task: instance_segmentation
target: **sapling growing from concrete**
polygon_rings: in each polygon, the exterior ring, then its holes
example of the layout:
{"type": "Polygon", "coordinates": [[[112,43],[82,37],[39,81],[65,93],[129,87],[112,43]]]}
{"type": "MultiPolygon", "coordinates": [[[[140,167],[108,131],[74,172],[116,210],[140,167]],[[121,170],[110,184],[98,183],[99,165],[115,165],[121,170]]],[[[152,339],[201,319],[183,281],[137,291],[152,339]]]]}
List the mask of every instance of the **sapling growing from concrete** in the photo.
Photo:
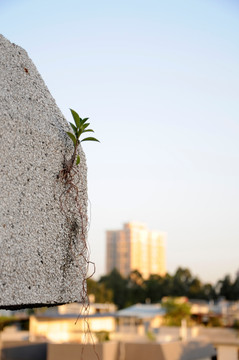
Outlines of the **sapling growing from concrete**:
{"type": "Polygon", "coordinates": [[[80,235],[81,241],[84,245],[80,254],[78,255],[83,257],[88,264],[92,262],[87,260],[87,257],[84,252],[87,252],[86,237],[84,230],[85,226],[82,224],[88,221],[87,217],[82,209],[82,204],[79,198],[79,179],[81,176],[81,169],[77,170],[81,160],[78,150],[80,143],[84,141],[94,141],[99,142],[99,140],[94,137],[86,137],[81,139],[82,135],[89,132],[95,132],[87,127],[91,124],[88,122],[89,118],[81,118],[77,112],[71,109],[70,110],[75,123],[69,123],[74,133],[66,131],[66,133],[72,141],[74,146],[73,154],[68,161],[65,157],[64,159],[63,166],[57,177],[61,182],[64,187],[59,199],[60,201],[60,207],[62,211],[66,216],[67,223],[69,224],[70,249],[75,242],[74,238],[78,236],[79,229],[81,229],[80,235]],[[72,219],[75,215],[71,207],[72,201],[74,201],[80,218],[81,224],[79,224],[79,219],[72,219]]]}
{"type": "Polygon", "coordinates": [[[70,109],[72,116],[74,120],[74,124],[70,122],[70,125],[73,131],[73,133],[69,132],[67,132],[68,137],[69,136],[73,143],[74,147],[74,151],[72,156],[71,159],[65,162],[65,170],[68,174],[70,172],[75,162],[75,165],[79,165],[80,161],[80,158],[79,153],[77,156],[77,149],[80,143],[84,141],[94,141],[99,142],[99,140],[94,137],[88,137],[84,138],[81,140],[80,138],[83,133],[90,132],[94,132],[94,130],[88,128],[89,124],[91,123],[87,122],[89,118],[84,118],[82,119],[77,112],[72,109],[70,109]]]}
{"type": "Polygon", "coordinates": [[[58,176],[66,187],[65,191],[61,194],[60,198],[61,208],[63,209],[62,201],[62,197],[65,193],[68,196],[74,190],[76,194],[76,202],[78,198],[78,188],[74,181],[74,177],[77,173],[76,169],[80,162],[80,156],[77,152],[79,144],[84,141],[94,141],[99,142],[99,140],[94,137],[88,137],[81,139],[82,134],[89,132],[95,132],[87,127],[91,124],[87,122],[89,118],[81,118],[77,112],[71,109],[70,109],[72,116],[74,120],[74,124],[70,122],[70,125],[73,131],[74,132],[66,132],[66,133],[72,141],[74,146],[73,154],[69,160],[64,159],[63,168],[60,172],[58,176]]]}
{"type": "MultiPolygon", "coordinates": [[[[76,260],[81,256],[87,264],[87,265],[92,264],[94,267],[93,273],[90,277],[95,273],[95,264],[89,260],[89,253],[86,238],[85,225],[88,221],[87,215],[85,213],[82,209],[82,202],[80,201],[79,190],[79,183],[82,183],[81,176],[81,168],[78,166],[81,161],[78,149],[81,142],[86,141],[94,141],[99,142],[99,140],[94,137],[86,137],[81,139],[82,135],[89,132],[94,132],[94,130],[88,128],[91,123],[88,122],[89,118],[81,118],[77,112],[71,109],[70,109],[74,122],[74,123],[69,122],[73,132],[66,131],[66,133],[73,143],[74,147],[73,154],[69,160],[64,159],[63,168],[58,175],[58,178],[65,187],[60,196],[60,207],[66,216],[66,218],[69,230],[69,236],[68,249],[72,254],[72,258],[67,259],[65,266],[69,266],[74,258],[76,260]],[[79,235],[82,244],[81,251],[78,253],[76,258],[73,248],[77,241],[79,235]],[[78,210],[78,217],[75,217],[75,212],[72,212],[72,200],[75,204],[75,206],[78,210]],[[69,216],[70,213],[73,216],[69,216]]],[[[87,279],[85,276],[83,284],[83,313],[87,313],[89,306],[89,301],[87,293],[86,284],[87,279]]],[[[97,359],[99,359],[98,355],[96,352],[97,359]]],[[[88,323],[86,327],[89,327],[88,323]]]]}

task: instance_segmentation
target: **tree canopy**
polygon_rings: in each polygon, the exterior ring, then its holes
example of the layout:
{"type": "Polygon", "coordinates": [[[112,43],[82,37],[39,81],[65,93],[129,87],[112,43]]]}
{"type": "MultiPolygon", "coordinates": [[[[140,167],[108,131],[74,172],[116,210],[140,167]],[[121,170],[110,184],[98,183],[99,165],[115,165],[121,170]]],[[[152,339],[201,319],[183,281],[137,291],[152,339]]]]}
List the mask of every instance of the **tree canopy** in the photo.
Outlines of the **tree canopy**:
{"type": "Polygon", "coordinates": [[[179,267],[173,275],[167,274],[163,277],[156,275],[151,275],[148,279],[144,279],[140,273],[136,270],[131,272],[127,278],[122,277],[120,273],[115,269],[107,275],[103,276],[97,281],[90,279],[88,281],[88,293],[95,294],[95,302],[113,302],[117,305],[119,309],[129,306],[136,303],[141,303],[148,302],[155,303],[160,302],[164,296],[175,297],[184,296],[190,299],[214,300],[222,296],[227,300],[239,300],[239,275],[232,281],[229,275],[215,284],[206,283],[202,283],[198,277],[193,275],[188,268],[179,267]]]}

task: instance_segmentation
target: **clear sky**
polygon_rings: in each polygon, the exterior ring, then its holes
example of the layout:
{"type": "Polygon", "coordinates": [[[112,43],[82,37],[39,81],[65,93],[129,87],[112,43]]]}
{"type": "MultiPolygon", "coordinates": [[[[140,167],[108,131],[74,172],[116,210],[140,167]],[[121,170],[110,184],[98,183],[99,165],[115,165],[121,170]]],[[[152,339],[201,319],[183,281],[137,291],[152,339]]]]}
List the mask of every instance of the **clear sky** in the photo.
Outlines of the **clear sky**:
{"type": "Polygon", "coordinates": [[[215,282],[226,274],[234,276],[239,267],[239,90],[239,4],[237,0],[109,0],[65,0],[0,0],[0,32],[11,41],[25,48],[40,72],[63,114],[70,120],[69,108],[73,108],[84,117],[89,117],[96,136],[102,143],[83,143],[88,165],[88,188],[91,205],[91,224],[89,234],[92,261],[96,263],[97,277],[105,272],[105,230],[110,229],[119,229],[125,221],[138,221],[146,223],[150,229],[168,232],[167,249],[167,266],[170,274],[179,266],[188,267],[204,281],[215,282]]]}

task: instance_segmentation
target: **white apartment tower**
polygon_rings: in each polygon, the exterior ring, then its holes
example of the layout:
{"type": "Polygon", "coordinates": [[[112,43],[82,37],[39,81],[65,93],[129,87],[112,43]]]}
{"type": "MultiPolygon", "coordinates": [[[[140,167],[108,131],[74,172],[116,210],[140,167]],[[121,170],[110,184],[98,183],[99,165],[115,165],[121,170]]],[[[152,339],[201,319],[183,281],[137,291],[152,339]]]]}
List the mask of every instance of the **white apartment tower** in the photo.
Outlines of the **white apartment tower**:
{"type": "Polygon", "coordinates": [[[107,236],[106,253],[106,269],[107,273],[111,272],[115,267],[125,278],[132,270],[138,270],[146,280],[151,274],[157,274],[163,276],[166,274],[165,245],[166,237],[166,233],[155,231],[149,231],[144,224],[132,222],[129,223],[125,224],[122,230],[110,231],[105,232],[107,236]]]}

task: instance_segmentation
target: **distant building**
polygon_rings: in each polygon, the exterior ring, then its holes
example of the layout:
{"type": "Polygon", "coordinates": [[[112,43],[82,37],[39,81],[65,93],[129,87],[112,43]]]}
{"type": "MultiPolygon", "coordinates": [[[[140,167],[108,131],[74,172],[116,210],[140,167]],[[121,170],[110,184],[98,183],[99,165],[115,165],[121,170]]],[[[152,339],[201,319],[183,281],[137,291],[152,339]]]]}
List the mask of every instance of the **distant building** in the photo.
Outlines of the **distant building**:
{"type": "Polygon", "coordinates": [[[125,224],[122,230],[111,231],[107,231],[106,236],[107,236],[106,255],[106,269],[107,273],[111,272],[115,267],[120,272],[122,276],[127,276],[132,270],[138,270],[146,280],[151,274],[157,274],[163,277],[166,273],[165,247],[166,233],[155,231],[149,231],[144,224],[132,222],[125,224]]]}
{"type": "Polygon", "coordinates": [[[99,303],[91,303],[89,307],[86,307],[80,303],[74,303],[70,304],[67,304],[56,307],[48,308],[44,313],[40,313],[30,316],[29,329],[29,336],[31,341],[47,340],[48,341],[60,343],[67,342],[81,342],[85,343],[98,342],[96,333],[105,332],[110,333],[116,331],[116,323],[115,319],[116,307],[114,304],[107,303],[103,304],[99,303]]]}

